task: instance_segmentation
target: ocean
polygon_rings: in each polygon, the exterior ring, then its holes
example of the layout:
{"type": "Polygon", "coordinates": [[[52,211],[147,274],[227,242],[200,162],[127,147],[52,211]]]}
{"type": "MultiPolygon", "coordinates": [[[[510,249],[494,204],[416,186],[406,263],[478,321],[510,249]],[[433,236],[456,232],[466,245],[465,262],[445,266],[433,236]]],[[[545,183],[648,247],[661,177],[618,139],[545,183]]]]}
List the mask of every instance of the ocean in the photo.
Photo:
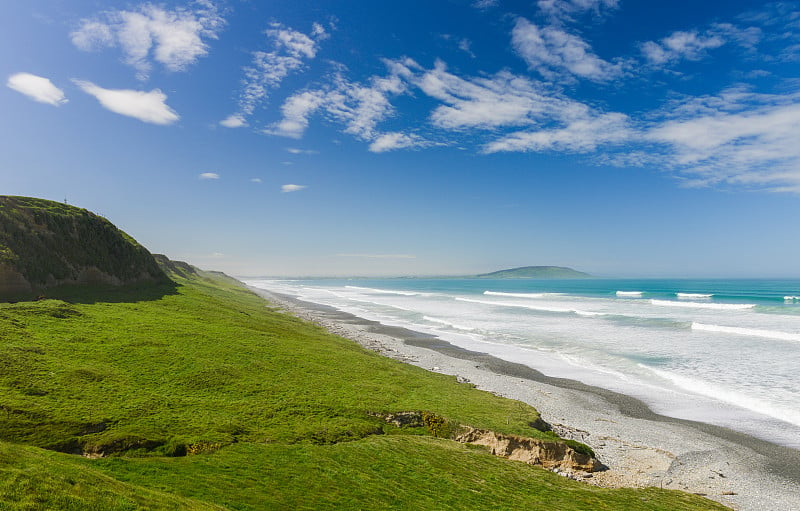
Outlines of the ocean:
{"type": "Polygon", "coordinates": [[[528,365],[549,376],[568,378],[640,398],[659,414],[728,427],[787,447],[800,447],[800,280],[631,280],[591,279],[585,280],[395,279],[287,280],[244,278],[248,285],[293,296],[308,302],[327,305],[363,318],[435,335],[457,346],[528,365]]]}

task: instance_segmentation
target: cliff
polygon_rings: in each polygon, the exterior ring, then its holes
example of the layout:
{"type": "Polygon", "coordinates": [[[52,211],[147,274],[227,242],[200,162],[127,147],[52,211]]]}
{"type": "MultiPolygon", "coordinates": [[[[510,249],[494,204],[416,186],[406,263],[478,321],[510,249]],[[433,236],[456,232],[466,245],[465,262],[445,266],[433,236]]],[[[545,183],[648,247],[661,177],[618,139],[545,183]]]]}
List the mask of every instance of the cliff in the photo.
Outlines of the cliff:
{"type": "Polygon", "coordinates": [[[106,219],[84,209],[42,199],[0,195],[0,302],[30,299],[62,285],[94,286],[103,285],[116,287],[145,282],[164,282],[168,280],[151,254],[141,245],[106,219]]]}

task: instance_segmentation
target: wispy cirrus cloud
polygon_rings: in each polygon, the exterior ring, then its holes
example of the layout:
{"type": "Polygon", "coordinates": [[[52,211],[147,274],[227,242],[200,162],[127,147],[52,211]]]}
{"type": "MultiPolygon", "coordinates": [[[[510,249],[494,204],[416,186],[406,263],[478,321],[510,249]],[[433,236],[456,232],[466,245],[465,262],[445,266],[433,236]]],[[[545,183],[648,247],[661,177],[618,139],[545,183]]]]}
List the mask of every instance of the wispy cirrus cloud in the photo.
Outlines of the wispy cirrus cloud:
{"type": "MultiPolygon", "coordinates": [[[[248,117],[252,115],[256,108],[267,99],[271,90],[277,88],[284,79],[292,73],[303,69],[306,61],[315,58],[319,48],[319,43],[329,37],[323,26],[318,23],[313,24],[309,35],[284,26],[274,22],[265,33],[272,45],[272,51],[254,51],[251,65],[244,69],[243,89],[239,99],[238,110],[219,123],[224,127],[235,128],[246,126],[248,117]]],[[[299,127],[295,126],[287,131],[295,133],[299,127]]]]}
{"type": "Polygon", "coordinates": [[[198,175],[198,179],[203,180],[216,180],[220,179],[220,175],[218,173],[212,172],[203,172],[198,175]]]}
{"type": "Polygon", "coordinates": [[[172,124],[180,119],[179,115],[166,104],[167,95],[157,89],[148,92],[124,89],[106,89],[96,85],[92,82],[80,80],[72,80],[78,87],[85,92],[95,97],[104,108],[118,114],[134,118],[147,123],[162,125],[172,124]]]}
{"type": "Polygon", "coordinates": [[[502,71],[491,77],[466,78],[458,76],[448,71],[444,62],[437,60],[433,69],[425,70],[413,61],[407,60],[396,65],[404,67],[409,80],[427,95],[444,103],[434,108],[430,116],[431,122],[437,127],[450,130],[460,130],[472,128],[489,129],[507,126],[519,126],[533,124],[538,118],[551,116],[557,110],[565,107],[564,101],[546,93],[541,85],[506,71],[502,71]]]}
{"type": "Polygon", "coordinates": [[[538,0],[537,5],[540,11],[551,19],[551,21],[571,20],[576,15],[588,11],[592,11],[595,15],[599,15],[605,10],[610,10],[618,7],[619,0],[538,0]]]}
{"type": "Polygon", "coordinates": [[[646,42],[641,45],[642,54],[650,65],[660,66],[682,60],[699,60],[705,56],[708,50],[717,48],[725,44],[725,40],[717,35],[713,34],[700,34],[696,31],[687,32],[677,31],[657,42],[651,41],[646,42]]]}
{"type": "Polygon", "coordinates": [[[620,113],[601,113],[587,112],[585,116],[568,122],[565,126],[547,129],[522,131],[509,134],[489,143],[484,146],[484,152],[488,153],[503,152],[530,152],[553,151],[574,152],[583,153],[595,151],[601,146],[612,144],[618,144],[629,141],[634,134],[628,116],[620,113]]]}
{"type": "Polygon", "coordinates": [[[425,69],[410,58],[386,62],[390,74],[382,77],[372,77],[364,84],[348,82],[339,73],[326,88],[303,91],[288,98],[282,107],[283,118],[268,129],[266,133],[300,138],[309,124],[311,115],[319,111],[343,126],[343,132],[368,142],[371,153],[446,144],[469,130],[484,130],[490,134],[500,128],[538,126],[537,130],[517,131],[482,147],[483,152],[550,150],[560,149],[583,152],[604,143],[618,142],[627,136],[627,118],[620,114],[606,114],[566,97],[544,84],[504,71],[489,77],[462,77],[449,72],[444,62],[438,60],[432,69],[425,69]],[[430,114],[429,121],[436,130],[437,142],[413,132],[378,130],[378,124],[394,113],[390,98],[417,89],[441,103],[430,114]]]}
{"type": "Polygon", "coordinates": [[[398,132],[391,132],[378,135],[369,146],[369,151],[376,153],[380,153],[404,148],[423,147],[429,144],[420,137],[414,134],[406,134],[398,132]]]}
{"type": "Polygon", "coordinates": [[[549,79],[554,79],[560,76],[570,80],[577,77],[599,82],[609,81],[622,73],[622,63],[612,63],[602,59],[592,52],[591,46],[581,38],[553,25],[540,27],[522,17],[518,18],[512,31],[512,45],[519,56],[523,58],[529,67],[549,79]]]}
{"type": "Polygon", "coordinates": [[[284,193],[288,193],[300,191],[307,188],[307,186],[305,185],[289,184],[284,184],[281,188],[281,192],[284,193]]]}
{"type": "Polygon", "coordinates": [[[800,131],[800,94],[781,96],[750,93],[739,89],[715,96],[690,99],[676,119],[670,111],[668,118],[649,127],[643,134],[645,140],[656,143],[664,148],[663,161],[675,170],[688,177],[691,184],[706,186],[723,184],[775,190],[800,192],[800,146],[797,142],[797,135],[800,131]]]}
{"type": "Polygon", "coordinates": [[[86,51],[94,51],[119,46],[123,53],[125,63],[135,68],[139,79],[147,80],[155,61],[170,71],[182,71],[208,53],[208,39],[216,39],[225,22],[216,5],[209,0],[196,0],[190,5],[169,10],[162,6],[149,3],[142,4],[135,10],[108,10],[94,17],[82,20],[79,27],[70,34],[72,42],[77,48],[86,51]]]}
{"type": "Polygon", "coordinates": [[[55,106],[59,106],[67,102],[64,92],[53,84],[50,79],[28,73],[20,72],[9,76],[6,84],[8,88],[21,93],[35,101],[55,106]]]}
{"type": "Polygon", "coordinates": [[[297,139],[301,138],[308,126],[310,116],[320,108],[326,101],[326,93],[323,91],[305,91],[289,96],[281,107],[282,119],[263,130],[263,134],[284,136],[297,139]]]}
{"type": "Polygon", "coordinates": [[[684,60],[697,61],[709,57],[710,51],[732,43],[748,51],[752,51],[762,38],[762,31],[756,26],[741,27],[728,23],[716,23],[707,28],[684,31],[676,31],[658,41],[648,41],[640,44],[639,47],[647,65],[657,68],[669,67],[684,60]]]}
{"type": "Polygon", "coordinates": [[[377,127],[379,123],[391,116],[394,112],[390,99],[406,92],[409,84],[399,75],[400,68],[387,61],[390,71],[388,75],[370,77],[365,84],[346,80],[340,70],[333,75],[327,85],[319,89],[303,91],[289,97],[281,107],[282,119],[265,130],[266,134],[300,138],[308,126],[310,116],[319,111],[332,121],[343,126],[343,133],[355,136],[360,140],[371,142],[370,150],[374,152],[382,152],[403,147],[415,147],[426,143],[420,136],[397,133],[382,133],[377,127]]]}
{"type": "Polygon", "coordinates": [[[478,9],[487,9],[495,7],[499,4],[499,0],[475,0],[472,2],[472,6],[478,9]]]}

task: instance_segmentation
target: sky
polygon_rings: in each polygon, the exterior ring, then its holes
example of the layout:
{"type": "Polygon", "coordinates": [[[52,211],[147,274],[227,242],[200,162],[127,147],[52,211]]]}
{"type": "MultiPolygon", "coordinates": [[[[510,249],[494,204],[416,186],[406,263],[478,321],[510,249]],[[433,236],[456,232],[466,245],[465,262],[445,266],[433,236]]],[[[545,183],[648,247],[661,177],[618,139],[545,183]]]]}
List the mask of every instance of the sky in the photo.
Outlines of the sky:
{"type": "Polygon", "coordinates": [[[452,0],[381,2],[326,0],[186,0],[155,2],[92,0],[6,0],[0,10],[0,194],[32,196],[67,202],[103,215],[155,253],[239,276],[453,275],[478,273],[526,265],[562,265],[608,277],[800,277],[800,2],[647,0],[452,0]]]}

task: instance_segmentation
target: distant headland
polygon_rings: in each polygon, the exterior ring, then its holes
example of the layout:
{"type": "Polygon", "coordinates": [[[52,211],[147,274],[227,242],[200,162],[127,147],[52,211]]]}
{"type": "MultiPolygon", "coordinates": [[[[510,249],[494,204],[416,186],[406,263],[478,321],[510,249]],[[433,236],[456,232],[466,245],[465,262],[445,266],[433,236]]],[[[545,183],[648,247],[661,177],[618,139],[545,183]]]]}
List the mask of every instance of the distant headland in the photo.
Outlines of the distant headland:
{"type": "Polygon", "coordinates": [[[590,274],[572,269],[568,267],[552,266],[527,266],[502,270],[476,276],[477,278],[498,279],[579,279],[594,278],[590,274]]]}

